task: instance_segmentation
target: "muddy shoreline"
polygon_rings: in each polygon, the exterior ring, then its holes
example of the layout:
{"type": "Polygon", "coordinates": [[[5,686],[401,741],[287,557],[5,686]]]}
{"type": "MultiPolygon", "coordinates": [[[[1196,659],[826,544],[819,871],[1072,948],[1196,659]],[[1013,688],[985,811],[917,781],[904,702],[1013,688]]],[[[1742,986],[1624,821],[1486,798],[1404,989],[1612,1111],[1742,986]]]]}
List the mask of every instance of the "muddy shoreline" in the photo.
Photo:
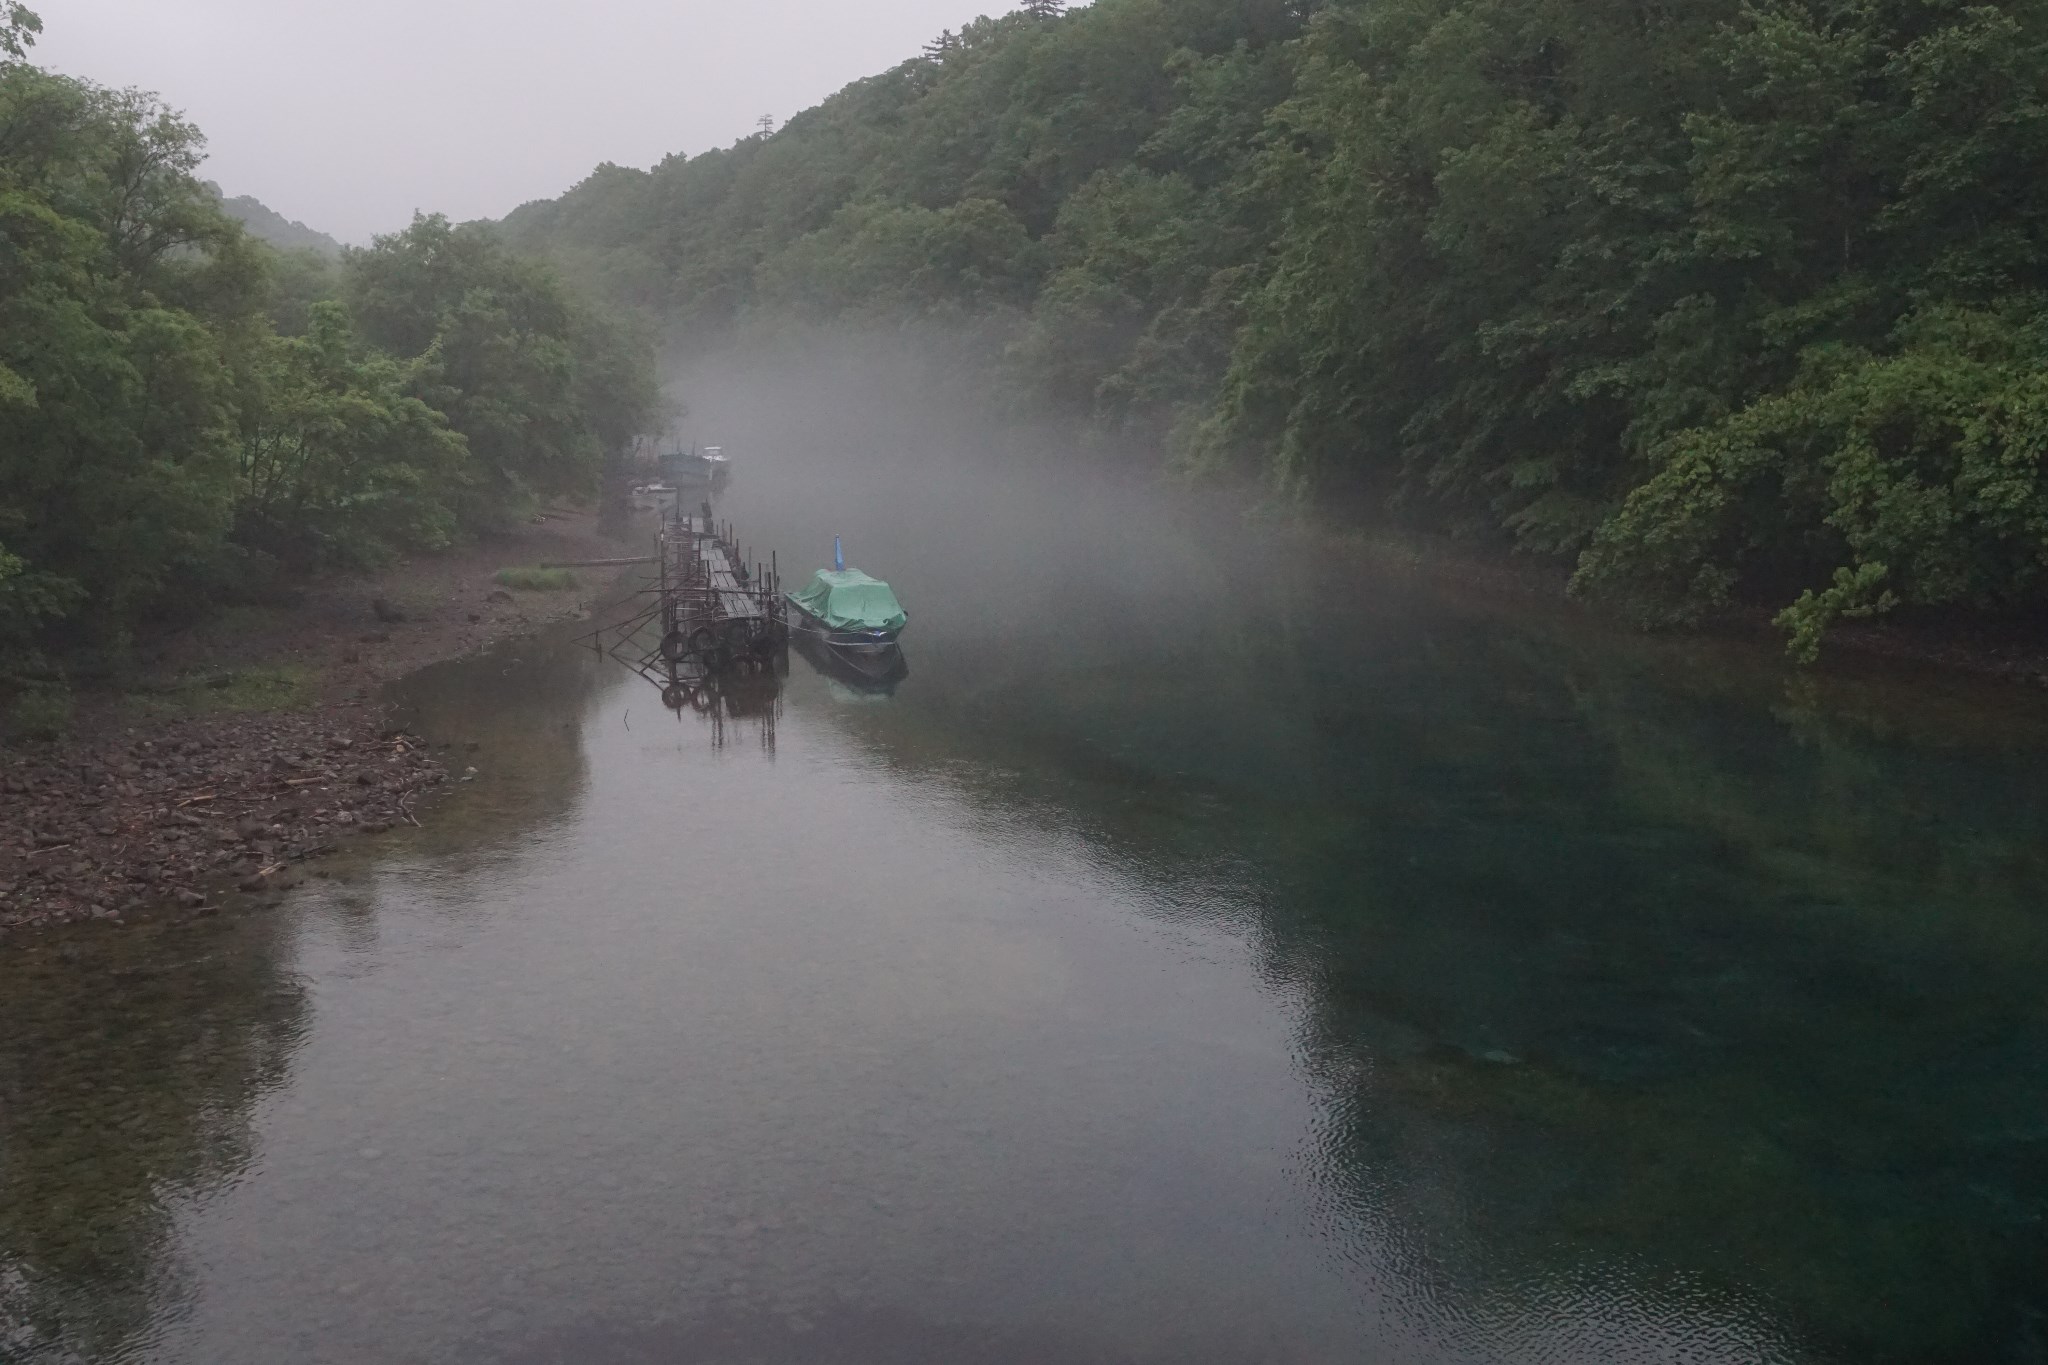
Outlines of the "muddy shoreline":
{"type": "Polygon", "coordinates": [[[299,879],[304,865],[356,837],[419,821],[437,789],[464,776],[462,757],[394,729],[376,698],[382,685],[428,664],[587,614],[618,570],[588,570],[575,590],[510,592],[493,581],[498,569],[555,561],[617,557],[640,533],[632,527],[601,531],[589,512],[555,511],[535,523],[451,553],[410,559],[378,574],[319,582],[288,606],[228,612],[197,627],[139,642],[147,674],[132,691],[83,696],[67,738],[0,749],[0,941],[29,929],[90,919],[120,925],[139,917],[210,915],[227,906],[272,902],[299,879]]]}

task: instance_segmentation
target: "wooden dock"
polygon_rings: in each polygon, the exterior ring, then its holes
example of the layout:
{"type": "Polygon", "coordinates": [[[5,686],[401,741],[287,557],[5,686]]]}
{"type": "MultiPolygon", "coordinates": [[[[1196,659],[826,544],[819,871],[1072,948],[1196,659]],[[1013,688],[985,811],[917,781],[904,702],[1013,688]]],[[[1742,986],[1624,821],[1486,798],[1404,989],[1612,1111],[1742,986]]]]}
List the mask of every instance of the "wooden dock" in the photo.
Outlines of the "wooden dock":
{"type": "Polygon", "coordinates": [[[640,593],[641,605],[628,618],[591,636],[594,646],[608,651],[661,688],[664,705],[676,712],[691,710],[710,717],[721,736],[725,717],[762,720],[764,747],[773,748],[773,717],[779,710],[779,682],[787,671],[788,619],[776,562],[750,562],[730,525],[718,521],[708,500],[691,513],[678,506],[663,517],[655,554],[642,561],[656,566],[655,579],[640,593]]]}

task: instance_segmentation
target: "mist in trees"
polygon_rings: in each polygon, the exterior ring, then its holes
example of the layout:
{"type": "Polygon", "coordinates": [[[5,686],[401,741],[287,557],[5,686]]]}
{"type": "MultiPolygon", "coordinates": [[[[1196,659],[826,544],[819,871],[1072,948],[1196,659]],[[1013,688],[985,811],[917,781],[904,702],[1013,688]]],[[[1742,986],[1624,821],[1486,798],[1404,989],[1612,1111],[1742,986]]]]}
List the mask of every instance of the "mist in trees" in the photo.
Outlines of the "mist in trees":
{"type": "Polygon", "coordinates": [[[49,75],[27,61],[41,21],[11,2],[0,20],[0,645],[16,660],[51,642],[115,651],[140,613],[227,592],[273,562],[319,569],[446,542],[590,481],[653,407],[652,337],[705,350],[785,320],[944,329],[991,385],[1148,448],[1187,476],[1250,480],[1271,496],[1443,530],[1574,564],[1576,589],[1646,623],[1693,623],[1734,605],[1768,605],[1807,654],[1835,620],[1907,608],[2019,612],[2041,606],[2048,560],[2038,387],[2048,336],[2040,154],[2048,137],[2048,14],[2038,0],[1987,9],[1931,0],[1721,0],[1673,9],[1580,0],[1101,0],[1082,8],[1035,3],[975,21],[763,135],[642,171],[606,165],[559,199],[525,206],[496,228],[428,219],[336,262],[254,243],[195,177],[200,134],[152,99],[49,75]]]}
{"type": "Polygon", "coordinates": [[[40,21],[17,4],[0,9],[0,443],[0,689],[120,662],[138,620],[195,615],[211,603],[270,589],[280,574],[369,565],[399,551],[436,548],[529,512],[540,498],[591,492],[603,455],[643,425],[658,399],[650,341],[579,304],[551,270],[514,256],[491,230],[428,218],[335,262],[315,252],[278,252],[251,237],[195,174],[204,144],[198,130],[145,93],[108,90],[40,70],[27,61],[40,21]]]}
{"type": "Polygon", "coordinates": [[[506,232],[597,290],[662,322],[680,344],[707,346],[778,317],[960,326],[985,344],[991,381],[1158,448],[1184,473],[1255,480],[1278,496],[1416,523],[1577,564],[1576,588],[1648,623],[1693,622],[1734,604],[1768,604],[1807,653],[1832,620],[1910,606],[2015,611],[2040,605],[2048,535],[2037,396],[2044,340],[2041,146],[2048,135],[2048,14],[2037,0],[1991,8],[1924,0],[1721,0],[1675,8],[1585,0],[1100,0],[1074,11],[1038,4],[943,35],[896,69],[849,87],[769,137],[639,172],[606,166],[566,195],[512,214],[506,232]]]}

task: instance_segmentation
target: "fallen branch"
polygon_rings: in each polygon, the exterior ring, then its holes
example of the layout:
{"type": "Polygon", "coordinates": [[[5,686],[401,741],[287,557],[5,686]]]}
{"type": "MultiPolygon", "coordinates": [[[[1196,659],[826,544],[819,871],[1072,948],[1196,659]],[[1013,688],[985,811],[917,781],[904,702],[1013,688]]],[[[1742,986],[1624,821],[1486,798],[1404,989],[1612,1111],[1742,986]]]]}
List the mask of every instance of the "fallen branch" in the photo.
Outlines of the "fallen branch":
{"type": "Polygon", "coordinates": [[[206,791],[181,800],[177,804],[180,808],[194,804],[208,802],[216,799],[217,793],[213,791],[206,791]]]}

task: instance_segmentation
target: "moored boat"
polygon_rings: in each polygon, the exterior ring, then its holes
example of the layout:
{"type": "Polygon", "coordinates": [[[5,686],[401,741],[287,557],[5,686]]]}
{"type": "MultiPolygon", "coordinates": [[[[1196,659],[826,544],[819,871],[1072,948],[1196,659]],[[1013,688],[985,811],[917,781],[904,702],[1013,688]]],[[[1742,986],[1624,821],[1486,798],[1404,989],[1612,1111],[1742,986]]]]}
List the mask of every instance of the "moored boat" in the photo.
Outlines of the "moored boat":
{"type": "Polygon", "coordinates": [[[876,700],[889,698],[909,673],[908,662],[900,646],[873,651],[846,650],[828,646],[821,636],[805,629],[796,629],[790,635],[792,648],[825,678],[833,695],[842,699],[876,700]]]}
{"type": "Polygon", "coordinates": [[[809,585],[785,595],[798,616],[795,624],[837,651],[851,655],[875,655],[893,649],[908,618],[888,583],[844,565],[843,555],[835,553],[836,569],[818,571],[809,585]]]}
{"type": "Polygon", "coordinates": [[[730,475],[731,460],[721,447],[713,446],[699,448],[694,446],[685,452],[679,443],[659,455],[659,466],[665,479],[674,485],[722,487],[730,475]]]}

